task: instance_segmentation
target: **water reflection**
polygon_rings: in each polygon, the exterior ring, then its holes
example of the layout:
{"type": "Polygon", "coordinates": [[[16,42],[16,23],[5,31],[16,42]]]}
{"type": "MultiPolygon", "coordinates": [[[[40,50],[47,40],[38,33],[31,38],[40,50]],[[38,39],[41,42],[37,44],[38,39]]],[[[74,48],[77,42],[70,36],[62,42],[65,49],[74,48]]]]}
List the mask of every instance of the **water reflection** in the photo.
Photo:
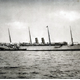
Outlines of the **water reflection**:
{"type": "Polygon", "coordinates": [[[72,52],[68,52],[70,51],[64,52],[58,52],[50,51],[52,52],[46,51],[43,52],[39,51],[34,52],[24,51],[20,51],[22,52],[17,51],[13,51],[7,52],[9,51],[2,52],[1,50],[0,55],[0,78],[5,79],[5,78],[10,79],[25,79],[23,78],[28,79],[51,79],[55,78],[59,79],[64,78],[64,79],[68,78],[66,79],[70,78],[68,79],[76,78],[80,78],[80,53],[79,51],[75,52],[76,51],[72,52]]]}

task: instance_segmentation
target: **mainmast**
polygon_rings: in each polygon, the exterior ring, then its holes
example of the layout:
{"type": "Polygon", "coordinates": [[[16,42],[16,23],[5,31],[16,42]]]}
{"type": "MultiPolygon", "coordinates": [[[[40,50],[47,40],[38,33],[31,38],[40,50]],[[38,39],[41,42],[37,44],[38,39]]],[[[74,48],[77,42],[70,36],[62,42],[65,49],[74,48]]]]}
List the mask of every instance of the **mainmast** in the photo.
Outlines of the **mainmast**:
{"type": "Polygon", "coordinates": [[[10,44],[12,42],[10,34],[9,27],[8,29],[9,38],[10,44]]]}
{"type": "Polygon", "coordinates": [[[31,35],[29,27],[28,26],[29,34],[30,42],[32,45],[31,35]]]}
{"type": "Polygon", "coordinates": [[[49,44],[51,44],[50,35],[48,26],[46,26],[48,33],[49,44]]]}
{"type": "Polygon", "coordinates": [[[73,47],[73,40],[71,28],[70,26],[70,30],[71,40],[72,44],[71,44],[73,47]]]}

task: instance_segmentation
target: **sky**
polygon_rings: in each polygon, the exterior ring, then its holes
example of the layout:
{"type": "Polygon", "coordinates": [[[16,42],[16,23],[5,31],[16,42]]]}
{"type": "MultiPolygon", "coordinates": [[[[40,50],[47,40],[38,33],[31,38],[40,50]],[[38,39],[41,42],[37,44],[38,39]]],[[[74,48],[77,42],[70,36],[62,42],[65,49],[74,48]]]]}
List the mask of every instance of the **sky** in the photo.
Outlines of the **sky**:
{"type": "Polygon", "coordinates": [[[30,29],[31,34],[32,42],[36,42],[35,41],[36,36],[41,44],[41,38],[44,37],[46,43],[47,41],[48,43],[48,35],[46,25],[47,27],[48,25],[50,34],[51,42],[61,42],[65,41],[69,43],[71,43],[70,32],[70,26],[71,26],[73,38],[74,42],[76,42],[80,43],[80,11],[80,0],[0,0],[0,42],[9,42],[8,28],[9,28],[12,41],[13,42],[29,42],[29,35],[28,26],[30,29]]]}

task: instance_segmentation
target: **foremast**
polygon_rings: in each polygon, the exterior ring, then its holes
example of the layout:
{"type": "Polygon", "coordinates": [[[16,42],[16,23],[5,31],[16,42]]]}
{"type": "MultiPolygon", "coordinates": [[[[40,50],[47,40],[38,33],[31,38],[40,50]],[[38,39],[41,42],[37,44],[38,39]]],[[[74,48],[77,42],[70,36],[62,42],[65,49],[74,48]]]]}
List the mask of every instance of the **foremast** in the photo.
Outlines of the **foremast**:
{"type": "Polygon", "coordinates": [[[70,30],[71,40],[71,46],[73,46],[74,45],[73,40],[72,31],[70,26],[70,30]]]}
{"type": "Polygon", "coordinates": [[[28,27],[29,32],[30,44],[32,44],[31,33],[30,32],[30,28],[28,27]]]}
{"type": "Polygon", "coordinates": [[[8,29],[9,39],[10,43],[12,43],[10,32],[8,27],[8,29]]]}

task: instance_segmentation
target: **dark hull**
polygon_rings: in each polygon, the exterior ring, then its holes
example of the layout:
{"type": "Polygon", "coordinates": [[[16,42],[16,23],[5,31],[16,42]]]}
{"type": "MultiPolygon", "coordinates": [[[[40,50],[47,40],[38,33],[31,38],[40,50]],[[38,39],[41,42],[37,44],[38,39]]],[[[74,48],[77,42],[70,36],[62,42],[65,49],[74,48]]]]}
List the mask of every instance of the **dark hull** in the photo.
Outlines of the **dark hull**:
{"type": "Polygon", "coordinates": [[[11,50],[5,49],[7,50],[0,50],[1,51],[80,51],[80,49],[69,49],[61,50],[63,49],[59,50],[27,50],[23,49],[17,50],[11,50]]]}
{"type": "Polygon", "coordinates": [[[75,45],[73,46],[63,46],[56,48],[54,47],[56,46],[22,46],[18,49],[16,49],[10,48],[12,49],[4,48],[0,48],[0,51],[80,51],[80,45],[75,45]]]}

